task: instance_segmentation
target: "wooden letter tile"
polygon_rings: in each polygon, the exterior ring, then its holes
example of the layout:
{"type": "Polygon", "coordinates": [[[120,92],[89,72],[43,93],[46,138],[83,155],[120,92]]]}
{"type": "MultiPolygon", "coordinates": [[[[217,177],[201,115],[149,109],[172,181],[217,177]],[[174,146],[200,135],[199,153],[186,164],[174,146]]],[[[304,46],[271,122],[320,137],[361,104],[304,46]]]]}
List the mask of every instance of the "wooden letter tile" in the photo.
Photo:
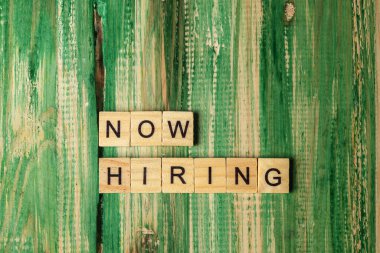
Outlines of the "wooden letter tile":
{"type": "Polygon", "coordinates": [[[161,158],[131,158],[131,193],[154,193],[161,192],[161,158]]]}
{"type": "Polygon", "coordinates": [[[99,112],[99,147],[114,146],[130,146],[130,112],[99,112]]]}
{"type": "Polygon", "coordinates": [[[161,146],[162,122],[162,112],[155,112],[131,112],[131,146],[161,146]]]}
{"type": "Polygon", "coordinates": [[[162,158],[162,192],[167,193],[194,193],[194,171],[193,158],[162,158]]]}
{"type": "Polygon", "coordinates": [[[257,193],[257,158],[227,158],[227,192],[232,193],[257,193]]]}
{"type": "Polygon", "coordinates": [[[226,158],[195,158],[194,161],[195,185],[195,193],[226,193],[226,158]]]}
{"type": "Polygon", "coordinates": [[[163,111],[163,121],[162,142],[163,146],[193,146],[193,137],[194,127],[193,112],[183,112],[163,111]]]}
{"type": "Polygon", "coordinates": [[[125,193],[130,192],[130,158],[99,158],[99,193],[125,193]]]}
{"type": "Polygon", "coordinates": [[[289,193],[289,159],[285,158],[258,158],[258,193],[289,193]]]}

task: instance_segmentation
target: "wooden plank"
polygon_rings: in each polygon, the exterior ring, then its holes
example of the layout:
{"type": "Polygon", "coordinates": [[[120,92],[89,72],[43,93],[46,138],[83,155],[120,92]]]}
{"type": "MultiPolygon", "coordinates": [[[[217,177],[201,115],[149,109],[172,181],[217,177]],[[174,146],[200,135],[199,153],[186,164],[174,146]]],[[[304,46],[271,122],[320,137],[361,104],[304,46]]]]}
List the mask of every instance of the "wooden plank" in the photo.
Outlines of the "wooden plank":
{"type": "Polygon", "coordinates": [[[96,251],[97,180],[97,141],[96,116],[94,109],[96,105],[93,80],[94,69],[93,26],[92,1],[5,1],[0,1],[0,89],[2,94],[0,98],[0,162],[0,252],[92,252],[96,251]]]}
{"type": "MultiPolygon", "coordinates": [[[[98,2],[97,10],[102,18],[104,67],[106,71],[104,89],[104,110],[117,111],[164,111],[163,95],[165,72],[162,62],[163,42],[160,36],[160,26],[162,19],[160,1],[130,1],[119,0],[115,1],[98,2]]],[[[102,196],[101,227],[102,240],[101,249],[105,252],[130,252],[153,251],[160,247],[161,251],[165,246],[164,240],[174,238],[166,235],[183,233],[167,229],[167,234],[163,233],[163,227],[170,228],[170,223],[165,220],[165,216],[171,221],[176,218],[172,214],[171,197],[158,194],[121,194],[112,196],[107,195],[102,196]]],[[[101,153],[105,157],[160,157],[163,147],[134,147],[132,148],[104,148],[101,153]]],[[[186,207],[182,198],[178,198],[178,209],[184,211],[186,207]]],[[[186,216],[185,212],[181,212],[177,216],[186,216]]]]}
{"type": "MultiPolygon", "coordinates": [[[[199,143],[190,150],[191,156],[204,157],[258,157],[260,148],[258,122],[259,108],[259,61],[260,37],[262,14],[261,3],[252,1],[196,1],[187,3],[184,16],[185,32],[186,71],[184,77],[184,84],[190,92],[188,98],[188,104],[197,115],[199,124],[195,134],[199,139],[199,143]]],[[[195,252],[205,252],[209,251],[220,252],[258,252],[263,251],[260,246],[262,242],[260,227],[260,212],[258,208],[260,196],[249,194],[219,194],[215,195],[201,195],[193,196],[191,204],[192,247],[195,252]]]]}
{"type": "MultiPolygon", "coordinates": [[[[110,29],[112,39],[118,43],[131,39],[137,53],[130,58],[105,44],[105,51],[117,56],[119,61],[125,60],[131,70],[136,60],[139,71],[121,71],[109,79],[109,90],[114,93],[112,84],[126,76],[136,75],[135,86],[120,84],[119,90],[131,90],[128,107],[161,107],[194,111],[199,125],[195,132],[197,144],[190,148],[160,149],[167,154],[187,154],[194,157],[233,156],[292,157],[293,193],[286,196],[256,196],[248,195],[174,197],[155,199],[153,207],[159,206],[157,213],[151,215],[159,223],[148,223],[160,240],[159,251],[202,251],[227,249],[231,252],[268,251],[354,251],[359,248],[373,252],[375,242],[374,211],[374,173],[375,169],[374,122],[374,98],[373,31],[373,3],[367,0],[362,4],[330,1],[318,3],[311,1],[282,2],[274,1],[256,2],[202,1],[156,3],[150,6],[139,3],[138,13],[127,22],[133,25],[134,37],[128,37],[127,25],[110,29]],[[145,98],[140,86],[147,83],[151,88],[155,105],[145,98]],[[156,49],[142,47],[149,38],[156,49]],[[147,69],[156,74],[152,80],[145,74],[147,69]],[[190,210],[189,217],[184,214],[180,204],[190,210]],[[145,58],[156,59],[152,61],[140,62],[145,58]],[[283,236],[291,236],[289,241],[283,236]]],[[[127,23],[112,13],[113,4],[107,3],[107,20],[113,19],[112,23],[127,23]]],[[[125,213],[140,218],[147,211],[133,209],[125,213]]],[[[129,246],[132,251],[147,247],[137,243],[129,246]]],[[[129,2],[121,1],[119,6],[129,6],[129,2]]],[[[137,231],[133,223],[127,230],[137,231]]],[[[112,71],[117,62],[113,61],[109,67],[112,71]]],[[[106,56],[106,60],[111,61],[113,56],[106,56]]]]}
{"type": "Polygon", "coordinates": [[[197,124],[195,132],[195,146],[190,148],[137,148],[130,150],[119,149],[113,154],[143,156],[155,155],[205,157],[291,157],[292,193],[279,196],[242,194],[175,196],[124,197],[104,199],[104,249],[119,251],[140,251],[151,249],[166,252],[206,252],[210,251],[249,252],[297,251],[301,252],[374,251],[375,245],[375,179],[375,105],[374,26],[374,2],[369,0],[364,2],[264,1],[170,1],[149,3],[148,2],[121,1],[101,3],[104,21],[104,53],[107,76],[105,92],[106,109],[189,110],[194,111],[197,124]],[[141,238],[160,241],[159,245],[141,243],[141,238]],[[143,208],[149,203],[150,210],[143,208]]]}
{"type": "Polygon", "coordinates": [[[328,1],[184,1],[97,1],[97,7],[103,26],[104,73],[98,60],[98,71],[106,74],[104,93],[101,78],[97,80],[99,109],[112,111],[161,110],[194,111],[196,126],[194,147],[142,147],[101,149],[101,157],[291,157],[291,193],[282,195],[218,194],[141,194],[101,196],[97,223],[97,136],[93,77],[94,73],[93,3],[89,1],[0,1],[0,87],[2,91],[0,121],[0,249],[5,251],[94,252],[99,242],[99,249],[108,252],[136,252],[147,251],[170,252],[284,252],[372,252],[376,250],[379,213],[376,209],[378,153],[376,147],[378,124],[378,59],[374,52],[378,52],[378,7],[378,0],[328,1]],[[96,241],[96,223],[99,237],[96,241]]]}
{"type": "Polygon", "coordinates": [[[376,17],[375,22],[376,24],[375,29],[375,55],[376,63],[375,61],[376,69],[376,95],[375,100],[377,101],[375,110],[376,114],[376,147],[376,181],[375,186],[376,184],[376,207],[375,205],[376,215],[375,219],[376,221],[376,232],[375,230],[376,236],[375,240],[376,242],[376,252],[380,253],[380,203],[380,169],[379,171],[380,165],[380,116],[379,118],[380,112],[380,0],[375,0],[375,13],[376,17]]]}

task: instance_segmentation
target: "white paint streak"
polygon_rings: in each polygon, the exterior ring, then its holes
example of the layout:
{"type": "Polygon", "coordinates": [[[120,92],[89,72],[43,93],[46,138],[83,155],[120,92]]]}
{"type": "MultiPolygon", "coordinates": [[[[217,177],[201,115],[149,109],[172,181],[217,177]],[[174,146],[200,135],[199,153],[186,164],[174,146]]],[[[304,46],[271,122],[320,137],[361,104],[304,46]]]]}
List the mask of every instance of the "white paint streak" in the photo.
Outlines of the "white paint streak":
{"type": "Polygon", "coordinates": [[[208,43],[207,42],[208,46],[212,47],[214,52],[213,55],[213,69],[212,86],[211,97],[212,95],[211,104],[209,110],[209,139],[208,148],[209,154],[208,152],[209,157],[214,157],[214,150],[215,118],[215,110],[216,98],[217,90],[216,92],[217,87],[218,69],[217,63],[220,50],[220,45],[218,39],[217,21],[217,17],[219,17],[219,13],[218,0],[214,0],[212,12],[212,34],[210,40],[212,44],[208,43]]]}
{"type": "MultiPolygon", "coordinates": [[[[0,55],[3,56],[5,55],[4,50],[5,52],[6,39],[7,39],[5,35],[6,27],[7,14],[4,6],[5,2],[1,0],[0,5],[0,55]]],[[[8,75],[7,70],[7,64],[5,61],[6,57],[0,57],[0,80],[6,80],[6,76],[8,75]]],[[[0,148],[0,161],[3,161],[5,147],[5,142],[4,137],[6,137],[2,134],[0,134],[0,147],[4,147],[4,148],[0,148]]],[[[5,82],[1,81],[3,82],[0,82],[0,89],[1,91],[5,91],[5,82]]],[[[6,117],[4,117],[3,113],[0,113],[0,124],[4,122],[6,119],[6,117]]],[[[0,96],[0,105],[4,106],[5,105],[4,96],[0,96]]],[[[6,168],[1,168],[0,171],[0,176],[4,176],[6,168]]],[[[2,184],[0,183],[0,196],[2,196],[1,186],[2,184]]],[[[1,233],[0,236],[1,238],[1,233]]]]}
{"type": "Polygon", "coordinates": [[[81,220],[81,180],[82,168],[80,156],[83,156],[79,147],[87,144],[81,142],[79,126],[78,121],[83,121],[77,113],[79,109],[78,99],[80,99],[79,88],[79,83],[77,78],[78,60],[78,43],[76,35],[79,29],[76,24],[76,5],[70,1],[71,7],[70,15],[67,20],[66,14],[62,15],[63,0],[58,0],[57,27],[58,34],[57,43],[57,97],[58,115],[56,132],[57,140],[58,162],[58,185],[57,189],[58,203],[58,210],[59,240],[58,247],[60,252],[74,249],[79,252],[82,248],[82,242],[87,240],[87,238],[82,239],[81,220]],[[68,22],[69,33],[63,29],[65,22],[68,22]],[[63,192],[67,194],[60,194],[63,192]]]}
{"type": "MultiPolygon", "coordinates": [[[[238,147],[238,151],[237,155],[243,157],[258,157],[260,153],[260,128],[259,107],[260,103],[259,99],[260,95],[260,47],[262,20],[262,3],[253,1],[246,1],[242,2],[237,2],[237,8],[240,8],[240,19],[234,21],[234,26],[239,26],[239,38],[237,47],[238,49],[238,59],[237,66],[231,65],[237,69],[237,105],[236,126],[238,130],[238,137],[235,142],[238,147]]],[[[261,218],[260,207],[261,203],[259,195],[252,196],[252,194],[237,194],[235,197],[235,213],[238,226],[237,238],[239,238],[238,249],[239,252],[250,252],[255,251],[259,252],[263,251],[262,246],[261,218]]],[[[232,33],[232,37],[237,36],[232,33]]],[[[232,27],[233,30],[237,28],[232,27]]]]}
{"type": "MultiPolygon", "coordinates": [[[[117,49],[115,73],[115,107],[117,111],[142,110],[156,110],[161,106],[156,103],[165,91],[161,89],[165,86],[163,69],[156,71],[158,67],[165,64],[163,54],[164,54],[162,28],[152,29],[152,26],[157,26],[156,22],[157,14],[161,10],[156,10],[156,2],[136,1],[134,16],[130,16],[130,7],[127,3],[121,7],[125,18],[122,24],[121,38],[123,38],[122,47],[117,49]],[[135,19],[135,27],[128,27],[131,18],[135,19]],[[134,32],[133,38],[130,32],[134,32]]],[[[157,217],[159,214],[158,210],[159,201],[156,196],[141,194],[121,194],[119,197],[119,213],[121,218],[119,223],[120,235],[119,244],[122,252],[137,252],[142,244],[141,240],[147,236],[147,231],[157,231],[158,227],[157,217]]],[[[160,157],[160,147],[134,147],[132,148],[116,148],[118,157],[160,157]]],[[[153,243],[158,246],[159,242],[158,240],[153,243]]],[[[159,233],[166,233],[160,230],[159,233]]]]}
{"type": "MultiPolygon", "coordinates": [[[[187,87],[188,89],[188,110],[191,111],[192,109],[192,87],[194,64],[194,52],[195,50],[194,45],[194,41],[195,27],[190,25],[190,21],[186,22],[185,21],[184,28],[185,51],[186,55],[186,73],[188,77],[187,87]]],[[[185,20],[189,20],[190,16],[189,15],[189,2],[190,1],[186,0],[184,2],[184,12],[185,20]]],[[[191,153],[192,149],[189,149],[189,153],[191,156],[191,153]]],[[[193,23],[195,23],[195,20],[196,16],[192,17],[194,18],[193,23]]],[[[181,87],[181,83],[180,85],[179,89],[181,87]]]]}
{"type": "MultiPolygon", "coordinates": [[[[62,5],[62,0],[58,2],[57,18],[58,20],[58,32],[57,55],[57,84],[63,83],[63,36],[62,5]]],[[[62,168],[64,165],[63,147],[64,143],[63,128],[63,118],[62,111],[58,109],[57,116],[57,124],[58,122],[57,131],[57,155],[58,159],[57,164],[59,168],[58,171],[58,182],[64,178],[64,172],[62,168]]],[[[58,222],[58,252],[64,252],[64,245],[65,239],[63,234],[64,232],[63,227],[64,227],[63,223],[64,203],[63,196],[61,193],[58,198],[57,204],[58,222]]],[[[62,92],[63,94],[62,86],[58,86],[62,88],[57,90],[58,97],[62,92]]],[[[58,186],[61,186],[60,182],[58,186]]]]}

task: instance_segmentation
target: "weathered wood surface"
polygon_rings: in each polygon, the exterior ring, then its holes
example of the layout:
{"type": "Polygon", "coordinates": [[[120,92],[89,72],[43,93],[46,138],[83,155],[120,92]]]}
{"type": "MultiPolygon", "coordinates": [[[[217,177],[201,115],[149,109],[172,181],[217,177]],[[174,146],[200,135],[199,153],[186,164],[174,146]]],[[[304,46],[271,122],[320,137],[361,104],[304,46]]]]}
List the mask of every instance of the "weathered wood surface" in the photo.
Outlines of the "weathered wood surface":
{"type": "Polygon", "coordinates": [[[74,252],[96,251],[96,221],[98,197],[97,149],[96,106],[94,76],[93,4],[86,1],[16,1],[0,0],[0,7],[0,130],[0,252],[74,252]]]}
{"type": "Polygon", "coordinates": [[[380,51],[379,4],[373,0],[329,1],[200,1],[133,1],[123,0],[90,2],[86,1],[24,1],[0,0],[0,125],[0,251],[71,252],[95,251],[118,252],[375,252],[379,236],[379,193],[378,180],[379,152],[375,143],[380,141],[379,132],[379,55],[374,55],[380,51]],[[190,110],[196,113],[196,142],[194,147],[153,147],[101,148],[98,156],[107,157],[220,157],[233,156],[288,157],[292,159],[292,193],[287,195],[231,194],[140,194],[98,195],[96,110],[190,110]],[[94,26],[94,6],[97,13],[94,26]]]}

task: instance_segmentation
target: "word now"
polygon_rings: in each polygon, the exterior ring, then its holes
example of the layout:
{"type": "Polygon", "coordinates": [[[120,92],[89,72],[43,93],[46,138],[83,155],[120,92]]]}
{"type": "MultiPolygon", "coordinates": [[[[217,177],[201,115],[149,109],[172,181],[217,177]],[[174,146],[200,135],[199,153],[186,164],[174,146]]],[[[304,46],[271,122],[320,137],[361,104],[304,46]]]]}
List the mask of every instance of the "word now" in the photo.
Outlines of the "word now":
{"type": "Polygon", "coordinates": [[[159,192],[168,193],[262,193],[289,193],[289,159],[283,158],[99,158],[99,193],[155,193],[159,192]]]}
{"type": "Polygon", "coordinates": [[[108,146],[193,146],[193,134],[194,130],[193,117],[193,112],[176,112],[166,111],[162,112],[156,111],[138,111],[134,112],[99,112],[99,146],[103,147],[108,146]]]}

